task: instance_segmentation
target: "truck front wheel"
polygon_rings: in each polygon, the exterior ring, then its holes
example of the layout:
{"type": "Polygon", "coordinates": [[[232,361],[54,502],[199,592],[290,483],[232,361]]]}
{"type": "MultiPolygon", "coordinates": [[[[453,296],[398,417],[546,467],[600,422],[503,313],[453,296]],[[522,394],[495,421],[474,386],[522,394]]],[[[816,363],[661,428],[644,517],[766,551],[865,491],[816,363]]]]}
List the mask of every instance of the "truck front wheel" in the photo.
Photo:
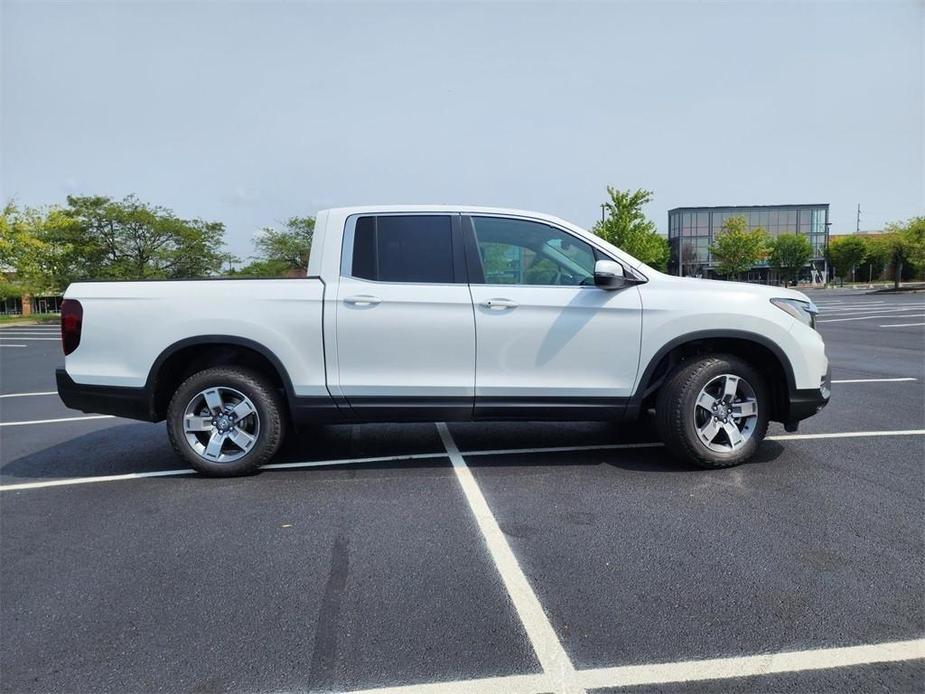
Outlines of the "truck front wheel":
{"type": "Polygon", "coordinates": [[[685,364],[670,376],[659,392],[656,404],[656,417],[661,438],[671,452],[682,459],[707,468],[721,468],[737,465],[751,458],[767,432],[770,404],[767,386],[763,378],[751,365],[733,355],[717,355],[699,359],[685,364]]]}
{"type": "Polygon", "coordinates": [[[181,383],[171,399],[167,412],[167,427],[169,438],[176,452],[199,472],[212,476],[232,476],[250,473],[272,458],[282,442],[284,427],[280,398],[272,386],[259,373],[236,367],[213,367],[194,374],[181,383]]]}

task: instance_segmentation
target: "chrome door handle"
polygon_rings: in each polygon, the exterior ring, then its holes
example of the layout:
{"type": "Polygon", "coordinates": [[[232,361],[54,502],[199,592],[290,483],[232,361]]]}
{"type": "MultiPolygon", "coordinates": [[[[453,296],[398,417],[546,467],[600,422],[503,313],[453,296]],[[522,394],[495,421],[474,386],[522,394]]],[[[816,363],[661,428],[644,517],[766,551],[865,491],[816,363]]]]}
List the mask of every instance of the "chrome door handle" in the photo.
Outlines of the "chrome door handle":
{"type": "Polygon", "coordinates": [[[487,300],[480,303],[481,306],[492,310],[500,310],[516,308],[519,305],[513,301],[505,299],[496,298],[487,300]]]}
{"type": "Polygon", "coordinates": [[[354,295],[356,296],[345,297],[344,302],[351,305],[360,306],[373,306],[381,303],[381,299],[371,295],[354,295]]]}

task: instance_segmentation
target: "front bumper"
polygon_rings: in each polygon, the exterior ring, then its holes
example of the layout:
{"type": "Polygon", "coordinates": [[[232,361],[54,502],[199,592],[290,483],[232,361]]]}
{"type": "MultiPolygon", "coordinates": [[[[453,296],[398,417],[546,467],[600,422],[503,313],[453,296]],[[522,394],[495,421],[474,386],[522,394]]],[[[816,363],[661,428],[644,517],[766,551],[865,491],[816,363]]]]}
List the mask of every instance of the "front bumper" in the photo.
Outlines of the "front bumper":
{"type": "Polygon", "coordinates": [[[140,388],[82,384],[76,383],[62,367],[56,370],[57,390],[60,398],[67,407],[89,413],[114,415],[120,417],[149,421],[156,421],[151,408],[152,399],[145,387],[140,388]]]}
{"type": "Polygon", "coordinates": [[[785,425],[788,431],[795,430],[798,422],[812,416],[824,408],[829,402],[831,395],[831,368],[830,365],[821,380],[819,388],[795,390],[791,392],[788,407],[788,414],[785,425]]]}

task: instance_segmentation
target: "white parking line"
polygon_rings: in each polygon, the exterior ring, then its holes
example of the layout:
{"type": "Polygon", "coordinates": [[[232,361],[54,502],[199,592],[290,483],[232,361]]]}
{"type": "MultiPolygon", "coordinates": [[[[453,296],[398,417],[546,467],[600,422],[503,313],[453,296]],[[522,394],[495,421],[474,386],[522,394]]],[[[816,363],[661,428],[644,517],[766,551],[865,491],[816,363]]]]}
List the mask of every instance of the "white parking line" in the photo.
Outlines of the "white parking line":
{"type": "Polygon", "coordinates": [[[15,336],[5,337],[0,334],[0,340],[11,339],[9,340],[24,341],[58,341],[61,339],[57,337],[25,337],[15,336]]]}
{"type": "MultiPolygon", "coordinates": [[[[460,454],[468,457],[479,456],[498,456],[523,454],[651,448],[658,448],[664,445],[660,442],[636,443],[506,449],[493,449],[464,451],[460,454]]],[[[303,468],[341,466],[381,462],[399,462],[405,460],[448,458],[447,454],[443,452],[345,459],[338,459],[271,464],[261,466],[260,470],[298,469],[303,468]]],[[[20,483],[8,485],[0,485],[0,492],[57,486],[85,484],[100,481],[117,481],[123,479],[137,479],[141,478],[191,474],[193,470],[183,469],[165,471],[134,473],[126,475],[83,477],[40,482],[20,483]]],[[[805,440],[839,438],[901,436],[912,436],[925,435],[925,429],[920,430],[907,430],[829,433],[817,434],[794,434],[767,436],[765,440],[805,440]]]]}
{"type": "Polygon", "coordinates": [[[814,434],[789,434],[769,436],[765,437],[765,440],[775,440],[779,441],[788,440],[805,440],[824,439],[847,438],[861,438],[895,436],[912,436],[925,435],[925,429],[920,429],[916,430],[869,431],[851,432],[822,433],[814,434]]]}
{"type": "MultiPolygon", "coordinates": [[[[792,651],[725,658],[659,663],[580,670],[575,673],[574,686],[588,690],[605,688],[705,681],[862,666],[883,663],[912,661],[925,658],[925,639],[908,640],[855,646],[792,651]]],[[[348,694],[467,694],[474,692],[489,694],[534,694],[538,692],[561,691],[544,675],[511,676],[446,682],[421,683],[413,685],[354,690],[348,694]]]]}
{"type": "Polygon", "coordinates": [[[49,391],[45,392],[18,393],[6,394],[0,394],[0,398],[13,398],[22,397],[41,396],[58,395],[57,391],[49,391]]]}
{"type": "MultiPolygon", "coordinates": [[[[11,491],[93,483],[178,475],[193,474],[197,471],[190,469],[174,469],[160,471],[132,473],[117,475],[72,478],[35,482],[0,485],[0,491],[11,491]]],[[[441,458],[448,458],[445,452],[438,453],[414,454],[365,458],[343,459],[312,461],[292,463],[272,464],[261,466],[260,470],[275,470],[383,462],[395,462],[412,459],[441,458]]]]}
{"type": "Polygon", "coordinates": [[[856,309],[848,311],[831,312],[825,311],[818,314],[822,317],[843,317],[859,315],[880,315],[884,318],[889,318],[893,317],[902,318],[904,314],[913,311],[921,311],[925,309],[925,305],[903,308],[892,308],[876,309],[872,308],[860,309],[856,309]]]}
{"type": "MultiPolygon", "coordinates": [[[[822,323],[840,322],[875,319],[881,319],[888,318],[891,316],[877,315],[869,315],[865,316],[845,318],[826,319],[816,320],[817,324],[822,323]]],[[[925,317],[925,314],[915,314],[901,317],[905,318],[914,318],[925,317]]]]}
{"type": "Polygon", "coordinates": [[[908,327],[925,326],[925,322],[921,323],[917,323],[897,324],[889,324],[881,325],[878,327],[885,328],[904,327],[908,327]]]}
{"type": "Polygon", "coordinates": [[[549,683],[556,691],[583,691],[575,682],[575,668],[565,651],[534,592],[520,566],[473,476],[466,464],[445,423],[438,423],[437,428],[461,487],[485,541],[492,558],[549,683]]]}
{"type": "Polygon", "coordinates": [[[579,672],[580,685],[588,688],[621,687],[636,685],[650,685],[677,682],[688,682],[807,671],[881,663],[925,659],[925,639],[910,640],[846,647],[770,653],[748,656],[596,669],[579,672]]]}
{"type": "Polygon", "coordinates": [[[62,418],[35,420],[7,422],[0,422],[0,427],[33,425],[57,423],[75,421],[103,419],[115,418],[111,415],[90,415],[84,416],[62,418]]]}
{"type": "Polygon", "coordinates": [[[57,325],[51,326],[25,325],[21,325],[17,326],[0,327],[0,333],[16,331],[60,331],[61,327],[57,325]]]}
{"type": "Polygon", "coordinates": [[[63,486],[78,485],[101,482],[109,482],[136,479],[179,475],[194,474],[196,470],[188,469],[175,469],[171,470],[121,474],[115,475],[95,476],[75,478],[69,478],[28,483],[19,483],[4,485],[0,485],[0,491],[12,491],[63,486]]]}
{"type": "Polygon", "coordinates": [[[862,383],[885,382],[909,382],[916,381],[916,378],[908,377],[904,377],[902,378],[881,378],[859,379],[848,379],[832,380],[832,384],[839,383],[862,383]]]}
{"type": "Polygon", "coordinates": [[[12,344],[4,343],[0,343],[0,347],[22,348],[26,348],[27,346],[28,345],[12,344]]]}

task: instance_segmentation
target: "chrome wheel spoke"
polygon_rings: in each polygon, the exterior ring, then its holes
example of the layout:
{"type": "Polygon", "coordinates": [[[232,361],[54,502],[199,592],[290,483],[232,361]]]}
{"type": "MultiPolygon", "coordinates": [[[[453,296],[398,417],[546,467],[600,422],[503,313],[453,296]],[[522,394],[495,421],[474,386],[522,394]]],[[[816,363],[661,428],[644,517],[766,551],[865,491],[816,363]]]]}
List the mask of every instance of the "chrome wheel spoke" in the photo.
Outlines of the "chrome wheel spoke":
{"type": "Polygon", "coordinates": [[[704,425],[698,429],[698,434],[705,443],[712,443],[716,437],[721,428],[719,422],[711,416],[704,425]]]}
{"type": "Polygon", "coordinates": [[[705,391],[701,391],[696,404],[706,410],[710,412],[714,409],[717,403],[717,399],[705,391]]]}
{"type": "Polygon", "coordinates": [[[727,422],[723,424],[723,428],[729,440],[730,444],[733,448],[742,444],[744,440],[740,430],[734,422],[727,422]]]}
{"type": "Polygon", "coordinates": [[[217,413],[223,409],[223,402],[218,389],[214,388],[203,392],[202,395],[210,412],[217,413]]]}
{"type": "Polygon", "coordinates": [[[207,445],[205,449],[205,457],[216,460],[220,457],[223,444],[228,435],[214,431],[210,437],[207,445]]]}
{"type": "Polygon", "coordinates": [[[236,429],[229,432],[228,437],[230,441],[243,451],[248,451],[256,441],[255,437],[244,431],[239,429],[236,429]]]}
{"type": "Polygon", "coordinates": [[[245,399],[236,405],[232,411],[232,415],[238,420],[243,419],[256,411],[250,400],[245,399]]]}
{"type": "Polygon", "coordinates": [[[736,376],[732,375],[726,375],[723,394],[723,399],[730,403],[734,399],[737,392],[740,379],[736,376]]]}
{"type": "Polygon", "coordinates": [[[214,428],[211,417],[207,416],[186,415],[184,422],[184,430],[188,432],[203,432],[210,431],[214,428]]]}
{"type": "Polygon", "coordinates": [[[732,410],[733,416],[739,418],[748,417],[757,415],[757,401],[753,399],[750,399],[732,404],[732,410]]]}

